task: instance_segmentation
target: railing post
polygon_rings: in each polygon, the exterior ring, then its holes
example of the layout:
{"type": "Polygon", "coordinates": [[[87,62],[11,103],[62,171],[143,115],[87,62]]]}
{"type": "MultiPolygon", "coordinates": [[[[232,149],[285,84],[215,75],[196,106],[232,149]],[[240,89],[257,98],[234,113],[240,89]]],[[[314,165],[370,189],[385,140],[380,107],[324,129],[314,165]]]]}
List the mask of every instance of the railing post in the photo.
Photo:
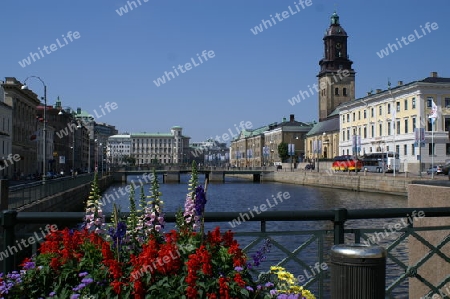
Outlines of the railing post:
{"type": "Polygon", "coordinates": [[[333,219],[334,227],[334,244],[336,245],[345,243],[344,238],[344,226],[347,219],[347,209],[344,208],[334,209],[334,221],[333,219]]]}
{"type": "Polygon", "coordinates": [[[1,211],[7,210],[8,209],[9,199],[9,187],[8,180],[4,179],[1,179],[0,182],[0,207],[1,211]]]}
{"type": "Polygon", "coordinates": [[[14,233],[16,222],[17,215],[17,211],[13,210],[6,210],[1,212],[3,213],[2,217],[3,237],[3,251],[8,257],[3,260],[3,271],[4,275],[12,271],[14,267],[14,256],[11,251],[11,249],[14,245],[15,241],[15,233],[14,233]],[[8,254],[8,250],[10,251],[8,254]]]}

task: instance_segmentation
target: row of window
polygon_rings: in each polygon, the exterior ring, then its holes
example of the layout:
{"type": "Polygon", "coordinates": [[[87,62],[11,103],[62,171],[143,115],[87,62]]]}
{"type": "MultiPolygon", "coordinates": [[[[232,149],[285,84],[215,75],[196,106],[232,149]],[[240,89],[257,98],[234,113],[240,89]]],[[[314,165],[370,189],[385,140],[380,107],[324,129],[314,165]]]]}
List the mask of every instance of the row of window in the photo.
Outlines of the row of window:
{"type": "MultiPolygon", "coordinates": [[[[352,115],[352,121],[355,121],[356,119],[361,120],[361,111],[349,113],[342,115],[342,123],[349,122],[352,115]]],[[[416,109],[416,100],[413,96],[412,100],[406,99],[403,100],[403,111],[409,110],[409,104],[411,101],[411,109],[416,109]]],[[[431,109],[434,99],[433,97],[427,97],[427,107],[431,109]]],[[[383,108],[386,104],[380,104],[377,109],[378,109],[378,115],[381,116],[383,115],[383,108]]],[[[395,106],[396,112],[401,112],[401,101],[396,101],[395,106]]],[[[444,103],[446,108],[450,108],[450,98],[445,98],[444,103]]],[[[371,118],[375,117],[375,110],[376,110],[373,106],[370,110],[370,116],[371,118]]],[[[387,114],[391,114],[391,103],[387,103],[387,114]]],[[[363,118],[367,120],[367,111],[365,108],[363,111],[363,118]]]]}
{"type": "MultiPolygon", "coordinates": [[[[395,130],[395,134],[406,134],[414,132],[417,125],[416,117],[411,117],[411,123],[411,127],[410,124],[409,118],[403,119],[403,125],[401,120],[397,120],[395,126],[393,126],[392,122],[388,120],[387,125],[383,126],[384,123],[378,123],[378,136],[380,137],[393,135],[395,130]],[[404,131],[402,133],[402,126],[404,131]],[[382,129],[385,128],[385,130],[382,129]]],[[[342,136],[341,141],[351,140],[351,135],[358,135],[363,137],[361,138],[372,138],[376,137],[375,126],[373,123],[370,127],[370,135],[368,137],[367,126],[362,127],[364,128],[359,127],[357,132],[355,127],[352,132],[348,129],[342,131],[342,136]]],[[[432,131],[432,126],[431,122],[427,122],[427,131],[432,131]]],[[[435,124],[433,129],[436,130],[436,122],[435,124]]]]}

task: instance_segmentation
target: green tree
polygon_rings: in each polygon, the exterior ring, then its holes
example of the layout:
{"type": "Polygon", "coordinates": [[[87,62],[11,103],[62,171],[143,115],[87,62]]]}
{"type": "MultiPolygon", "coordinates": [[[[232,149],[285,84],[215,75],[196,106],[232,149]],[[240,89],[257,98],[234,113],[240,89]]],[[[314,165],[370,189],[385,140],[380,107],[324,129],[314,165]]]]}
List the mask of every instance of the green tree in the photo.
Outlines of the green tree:
{"type": "Polygon", "coordinates": [[[283,142],[278,145],[278,155],[282,162],[289,158],[288,151],[288,144],[283,142]]]}

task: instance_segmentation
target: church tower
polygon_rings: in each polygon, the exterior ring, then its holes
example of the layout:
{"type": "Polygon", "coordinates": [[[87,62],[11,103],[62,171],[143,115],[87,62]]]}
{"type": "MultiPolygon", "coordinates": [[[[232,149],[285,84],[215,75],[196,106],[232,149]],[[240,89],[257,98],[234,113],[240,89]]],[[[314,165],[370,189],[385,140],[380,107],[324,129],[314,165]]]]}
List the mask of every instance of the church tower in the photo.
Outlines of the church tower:
{"type": "Polygon", "coordinates": [[[339,104],[350,100],[355,99],[355,72],[352,68],[353,63],[349,58],[347,51],[347,41],[348,35],[339,23],[339,17],[335,11],[331,17],[331,23],[324,36],[324,57],[319,61],[320,71],[318,75],[319,81],[319,121],[325,120],[330,113],[334,111],[339,104]]]}

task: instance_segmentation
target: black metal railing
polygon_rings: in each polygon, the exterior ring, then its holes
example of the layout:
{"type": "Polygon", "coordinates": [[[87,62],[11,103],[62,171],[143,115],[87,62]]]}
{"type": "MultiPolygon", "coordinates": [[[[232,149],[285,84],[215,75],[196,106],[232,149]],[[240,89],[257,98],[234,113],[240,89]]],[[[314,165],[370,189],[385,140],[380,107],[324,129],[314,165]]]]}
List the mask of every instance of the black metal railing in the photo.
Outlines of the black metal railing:
{"type": "MultiPolygon", "coordinates": [[[[308,251],[312,250],[307,248],[314,244],[314,252],[309,254],[313,256],[314,261],[321,263],[328,261],[330,249],[333,244],[357,243],[361,241],[370,241],[371,235],[386,228],[368,228],[354,227],[346,222],[351,220],[372,219],[404,219],[410,217],[414,211],[421,211],[427,218],[434,217],[450,217],[450,207],[441,208],[398,208],[349,210],[345,209],[322,210],[286,211],[268,211],[259,214],[255,214],[239,224],[239,229],[235,229],[235,236],[242,239],[246,242],[240,242],[248,253],[269,238],[280,259],[274,264],[282,266],[294,263],[301,269],[308,269],[310,265],[301,258],[308,251]],[[315,230],[316,225],[309,226],[313,229],[290,229],[292,223],[325,223],[315,230]],[[285,244],[279,239],[284,236],[288,236],[289,244],[285,244]],[[253,231],[247,229],[250,224],[260,224],[257,228],[253,227],[253,231]],[[283,230],[273,224],[282,223],[283,230]]],[[[386,285],[386,298],[395,298],[399,292],[397,288],[407,286],[409,277],[416,277],[432,290],[436,294],[445,281],[439,282],[435,285],[418,274],[419,268],[435,254],[450,263],[450,257],[446,256],[441,250],[450,240],[449,235],[436,245],[432,245],[417,233],[428,230],[450,231],[450,226],[414,227],[414,220],[401,228],[395,230],[395,234],[390,235],[392,240],[384,240],[381,245],[387,248],[389,261],[395,266],[395,273],[390,276],[390,281],[386,285]],[[430,248],[430,253],[426,254],[414,264],[409,264],[407,255],[399,258],[394,251],[401,244],[405,245],[408,236],[413,236],[423,244],[430,248]]],[[[81,223],[85,214],[81,212],[18,212],[10,210],[1,213],[1,225],[3,229],[3,251],[16,244],[15,228],[19,225],[30,224],[54,223],[71,225],[81,223]]],[[[328,295],[329,273],[324,271],[310,277],[303,285],[307,288],[313,288],[317,298],[324,298],[328,295]]],[[[232,212],[206,212],[205,217],[205,224],[232,222],[244,213],[232,212]]],[[[3,261],[3,272],[9,272],[15,268],[13,257],[10,256],[3,261]]],[[[166,222],[171,223],[175,222],[175,213],[165,213],[166,222]]],[[[106,218],[108,222],[111,215],[107,214],[106,218]]],[[[129,213],[120,213],[125,217],[129,213]]],[[[388,268],[387,273],[394,270],[388,268]]]]}

